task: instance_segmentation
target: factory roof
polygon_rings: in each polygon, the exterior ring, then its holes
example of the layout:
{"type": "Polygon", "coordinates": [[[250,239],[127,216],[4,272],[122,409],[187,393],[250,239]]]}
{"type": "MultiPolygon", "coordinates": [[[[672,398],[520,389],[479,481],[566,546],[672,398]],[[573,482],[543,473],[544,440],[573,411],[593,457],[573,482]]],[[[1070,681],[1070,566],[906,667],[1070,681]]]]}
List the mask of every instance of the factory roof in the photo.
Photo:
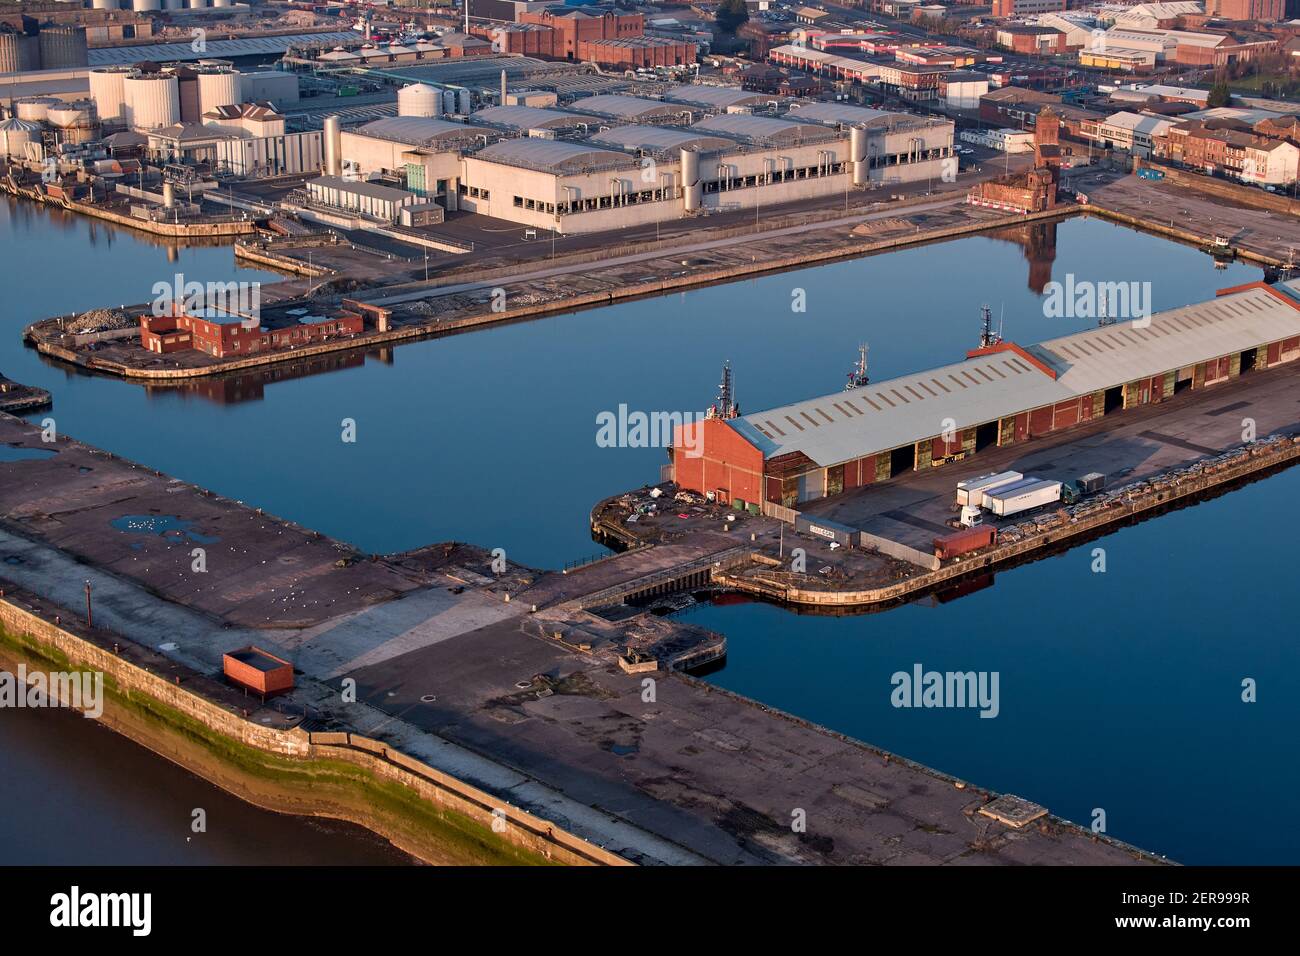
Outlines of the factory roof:
{"type": "Polygon", "coordinates": [[[358,37],[354,31],[210,40],[204,45],[193,44],[188,39],[183,42],[149,44],[133,46],[93,48],[88,51],[88,63],[91,68],[108,65],[131,64],[141,61],[167,62],[283,53],[291,47],[330,45],[356,41],[358,37]],[[196,50],[194,46],[201,46],[203,51],[196,50]]]}
{"type": "Polygon", "coordinates": [[[324,175],[308,181],[306,185],[333,189],[393,202],[398,202],[411,198],[414,194],[407,191],[366,181],[345,179],[341,177],[324,175]]]}
{"type": "Polygon", "coordinates": [[[1029,346],[1027,350],[1058,372],[1060,384],[1078,395],[1191,365],[1300,334],[1300,290],[1293,279],[1282,292],[1255,285],[1228,292],[1215,299],[1156,314],[1144,328],[1129,321],[1029,346]]]}
{"type": "Polygon", "coordinates": [[[608,117],[634,121],[654,118],[680,115],[690,111],[683,105],[621,94],[601,94],[581,99],[571,105],[572,109],[608,117]]]}
{"type": "Polygon", "coordinates": [[[899,114],[841,103],[827,102],[813,102],[796,106],[787,114],[786,119],[816,122],[831,125],[852,125],[865,124],[885,118],[897,117],[899,114]]]}
{"type": "Polygon", "coordinates": [[[759,143],[778,145],[792,145],[804,142],[812,142],[833,138],[835,134],[822,124],[746,114],[724,114],[704,119],[692,125],[691,129],[728,136],[735,136],[759,143]]]}
{"type": "Polygon", "coordinates": [[[882,381],[730,420],[731,426],[770,458],[800,451],[822,468],[906,445],[940,433],[947,418],[959,430],[1245,350],[1300,335],[1300,279],[1270,287],[1259,283],[1222,291],[1217,299],[1153,315],[1148,326],[1126,321],[1021,348],[1008,342],[944,367],[882,381]]]}
{"type": "Polygon", "coordinates": [[[672,90],[665,94],[665,99],[669,101],[722,109],[728,108],[760,105],[782,100],[782,97],[745,91],[735,87],[726,87],[699,85],[690,85],[672,90]]]}
{"type": "Polygon", "coordinates": [[[593,123],[591,117],[542,108],[519,105],[521,106],[497,106],[485,108],[472,114],[474,121],[521,130],[528,129],[549,129],[569,127],[593,123]]]}
{"type": "Polygon", "coordinates": [[[648,126],[622,126],[600,132],[590,138],[591,142],[618,148],[637,150],[656,155],[669,153],[684,148],[712,152],[735,149],[738,145],[736,141],[719,136],[707,135],[688,130],[648,126]]]}
{"type": "Polygon", "coordinates": [[[427,146],[435,143],[474,138],[489,131],[462,123],[429,117],[399,116],[376,119],[350,132],[415,146],[427,146]]]}
{"type": "Polygon", "coordinates": [[[636,162],[625,153],[602,149],[585,144],[537,138],[526,137],[500,141],[474,154],[474,158],[555,174],[583,172],[598,169],[625,167],[636,162]]]}

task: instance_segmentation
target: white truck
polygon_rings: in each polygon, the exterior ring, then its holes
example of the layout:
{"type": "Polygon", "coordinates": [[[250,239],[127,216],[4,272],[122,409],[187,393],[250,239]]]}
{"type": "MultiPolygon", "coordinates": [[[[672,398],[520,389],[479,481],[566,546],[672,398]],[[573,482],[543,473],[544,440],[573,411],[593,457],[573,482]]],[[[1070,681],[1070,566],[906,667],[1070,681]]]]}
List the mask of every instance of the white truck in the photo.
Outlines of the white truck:
{"type": "Polygon", "coordinates": [[[983,506],[997,516],[1007,517],[1060,501],[1062,482],[1040,479],[1028,479],[1000,487],[984,494],[983,506]]]}
{"type": "Polygon", "coordinates": [[[979,477],[958,482],[956,492],[956,503],[960,506],[973,506],[977,508],[981,506],[984,492],[1015,482],[1023,481],[1024,477],[1021,473],[1012,471],[990,474],[979,477]]]}

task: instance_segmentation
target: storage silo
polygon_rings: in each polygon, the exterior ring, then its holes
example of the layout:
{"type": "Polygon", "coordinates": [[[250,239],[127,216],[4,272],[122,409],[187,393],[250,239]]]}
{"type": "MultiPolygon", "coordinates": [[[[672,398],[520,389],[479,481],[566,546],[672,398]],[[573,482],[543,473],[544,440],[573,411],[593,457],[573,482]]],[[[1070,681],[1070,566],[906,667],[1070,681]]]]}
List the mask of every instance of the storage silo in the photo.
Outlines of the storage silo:
{"type": "Polygon", "coordinates": [[[162,10],[161,0],[132,0],[132,10],[136,12],[154,12],[162,10]]]}
{"type": "Polygon", "coordinates": [[[227,8],[233,6],[233,0],[212,0],[212,6],[215,8],[227,8]]]}
{"type": "Polygon", "coordinates": [[[12,118],[0,122],[0,156],[7,157],[22,157],[26,143],[41,141],[41,127],[39,123],[12,118]]]}
{"type": "Polygon", "coordinates": [[[119,0],[92,0],[92,8],[96,10],[116,10],[120,8],[119,0]]]}
{"type": "Polygon", "coordinates": [[[680,153],[681,175],[683,194],[683,209],[689,213],[701,209],[703,191],[699,173],[699,154],[692,150],[683,148],[680,153]]]}
{"type": "Polygon", "coordinates": [[[437,117],[441,115],[442,96],[439,91],[425,84],[415,83],[406,86],[399,90],[397,97],[398,116],[425,117],[437,117]]]}
{"type": "Polygon", "coordinates": [[[457,112],[459,115],[468,116],[472,111],[472,99],[471,92],[467,89],[462,88],[456,90],[457,112]]]}
{"type": "Polygon", "coordinates": [[[180,122],[180,109],[177,78],[174,74],[134,72],[123,79],[126,120],[126,125],[139,129],[152,129],[173,125],[180,122]]]}
{"type": "Polygon", "coordinates": [[[323,140],[323,153],[324,171],[326,175],[335,176],[342,176],[341,129],[340,118],[336,115],[326,116],[324,121],[323,140]]]}
{"type": "Polygon", "coordinates": [[[184,0],[163,0],[163,4],[164,10],[179,10],[184,8],[184,0]]]}
{"type": "Polygon", "coordinates": [[[123,81],[131,72],[131,68],[124,66],[94,68],[88,73],[90,94],[101,122],[108,123],[125,123],[125,97],[123,81]]]}
{"type": "Polygon", "coordinates": [[[38,35],[41,70],[66,69],[88,66],[87,42],[85,31],[82,27],[69,26],[48,25],[41,27],[38,35]]]}
{"type": "Polygon", "coordinates": [[[199,118],[217,107],[236,105],[242,102],[241,96],[240,79],[238,72],[228,68],[212,68],[198,70],[199,118]]]}
{"type": "Polygon", "coordinates": [[[865,186],[869,178],[867,136],[867,129],[862,126],[853,126],[850,131],[850,155],[852,175],[852,181],[855,186],[865,186]]]}
{"type": "Polygon", "coordinates": [[[443,112],[447,114],[456,114],[456,94],[454,90],[445,88],[442,92],[442,98],[443,112]]]}
{"type": "Polygon", "coordinates": [[[51,107],[60,105],[63,101],[53,97],[41,97],[37,96],[20,99],[14,103],[14,114],[16,118],[24,121],[40,123],[47,119],[48,112],[51,107]]]}
{"type": "Polygon", "coordinates": [[[96,117],[94,104],[87,100],[82,100],[50,107],[47,114],[47,122],[52,127],[60,143],[79,144],[98,138],[99,124],[96,117]]]}
{"type": "Polygon", "coordinates": [[[28,35],[7,26],[0,30],[0,73],[12,73],[38,70],[40,53],[38,38],[34,35],[28,35]]]}
{"type": "Polygon", "coordinates": [[[200,9],[209,8],[211,5],[211,0],[187,0],[187,7],[194,9],[200,9]]]}

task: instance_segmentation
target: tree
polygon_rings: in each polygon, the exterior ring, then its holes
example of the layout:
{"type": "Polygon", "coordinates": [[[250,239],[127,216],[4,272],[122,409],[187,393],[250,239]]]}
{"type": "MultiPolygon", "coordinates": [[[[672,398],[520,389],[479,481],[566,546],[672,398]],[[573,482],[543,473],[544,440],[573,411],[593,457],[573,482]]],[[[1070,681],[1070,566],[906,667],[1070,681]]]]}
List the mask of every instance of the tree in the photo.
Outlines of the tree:
{"type": "Polygon", "coordinates": [[[1208,95],[1207,104],[1209,108],[1227,107],[1231,101],[1231,96],[1227,83],[1221,80],[1213,85],[1208,95]]]}
{"type": "Polygon", "coordinates": [[[732,34],[749,18],[748,9],[745,0],[723,0],[715,19],[719,28],[723,33],[732,34]]]}

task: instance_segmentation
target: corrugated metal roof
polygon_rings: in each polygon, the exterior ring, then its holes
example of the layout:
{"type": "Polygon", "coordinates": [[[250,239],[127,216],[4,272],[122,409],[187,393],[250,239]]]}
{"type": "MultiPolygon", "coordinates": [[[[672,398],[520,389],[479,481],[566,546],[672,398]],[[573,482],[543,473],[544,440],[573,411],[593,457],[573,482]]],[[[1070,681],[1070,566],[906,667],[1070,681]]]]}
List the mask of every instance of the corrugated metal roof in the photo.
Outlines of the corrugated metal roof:
{"type": "Polygon", "coordinates": [[[330,45],[356,41],[359,37],[354,31],[216,40],[208,40],[202,52],[196,51],[190,41],[121,47],[92,48],[87,55],[89,67],[134,63],[144,61],[166,62],[277,53],[283,53],[291,47],[330,45]]]}
{"type": "Polygon", "coordinates": [[[814,102],[796,106],[787,114],[787,118],[833,125],[856,125],[865,124],[884,119],[896,118],[907,115],[832,102],[814,102]]]}
{"type": "MultiPolygon", "coordinates": [[[[1047,341],[1026,349],[1058,371],[1060,383],[1077,395],[1148,377],[1300,334],[1300,303],[1292,305],[1265,289],[1257,287],[1155,315],[1144,329],[1127,322],[1047,341]]],[[[1108,296],[1110,309],[1116,311],[1114,295],[1108,296]]]]}
{"type": "Polygon", "coordinates": [[[691,85],[686,87],[675,89],[665,94],[665,99],[669,101],[722,109],[740,106],[751,106],[784,101],[782,97],[745,91],[738,88],[700,85],[691,85]]]}
{"type": "MultiPolygon", "coordinates": [[[[367,123],[352,132],[416,146],[423,146],[434,142],[461,139],[471,139],[480,134],[490,133],[486,130],[461,123],[428,117],[398,116],[377,119],[367,123]]],[[[491,133],[491,137],[500,136],[500,133],[491,133]]]]}
{"type": "Polygon", "coordinates": [[[636,160],[624,153],[595,148],[585,144],[535,138],[518,138],[500,141],[474,154],[474,158],[513,165],[545,172],[558,173],[575,172],[591,169],[624,167],[635,164],[636,160]]]}
{"type": "Polygon", "coordinates": [[[1146,328],[1129,321],[1044,342],[1018,351],[1012,346],[944,367],[827,395],[733,420],[732,427],[771,457],[800,451],[822,468],[942,434],[946,418],[959,430],[1295,336],[1300,336],[1300,279],[1276,286],[1275,291],[1255,286],[1205,302],[1153,315],[1146,328]],[[1046,364],[1058,377],[1049,376],[1035,361],[1046,364]]]}
{"type": "Polygon", "coordinates": [[[952,419],[957,430],[974,426],[1026,409],[1065,400],[1072,394],[1057,381],[1015,353],[1005,352],[982,356],[947,366],[811,399],[769,411],[746,415],[741,418],[771,442],[767,457],[799,451],[822,467],[905,445],[943,432],[945,419],[952,419]]]}
{"type": "Polygon", "coordinates": [[[724,114],[704,119],[692,125],[693,130],[740,137],[760,143],[775,143],[787,145],[803,142],[814,142],[836,138],[834,131],[819,123],[803,122],[746,114],[724,114]]]}
{"type": "Polygon", "coordinates": [[[570,105],[572,109],[608,117],[630,120],[637,120],[652,117],[678,116],[684,112],[689,115],[689,109],[682,105],[620,94],[601,94],[583,98],[570,105]]]}
{"type": "Polygon", "coordinates": [[[647,126],[622,126],[607,130],[590,137],[590,142],[626,149],[633,149],[658,154],[685,148],[695,149],[704,152],[712,152],[735,149],[738,145],[736,141],[717,136],[703,134],[689,130],[647,126]]]}
{"type": "Polygon", "coordinates": [[[317,186],[321,188],[330,188],[391,202],[399,202],[414,197],[413,193],[380,184],[357,180],[348,180],[341,177],[329,176],[321,176],[307,182],[308,186],[317,186]]]}
{"type": "Polygon", "coordinates": [[[594,125],[595,121],[591,117],[536,107],[517,105],[487,107],[472,114],[473,121],[522,130],[572,127],[583,124],[594,125]]]}

